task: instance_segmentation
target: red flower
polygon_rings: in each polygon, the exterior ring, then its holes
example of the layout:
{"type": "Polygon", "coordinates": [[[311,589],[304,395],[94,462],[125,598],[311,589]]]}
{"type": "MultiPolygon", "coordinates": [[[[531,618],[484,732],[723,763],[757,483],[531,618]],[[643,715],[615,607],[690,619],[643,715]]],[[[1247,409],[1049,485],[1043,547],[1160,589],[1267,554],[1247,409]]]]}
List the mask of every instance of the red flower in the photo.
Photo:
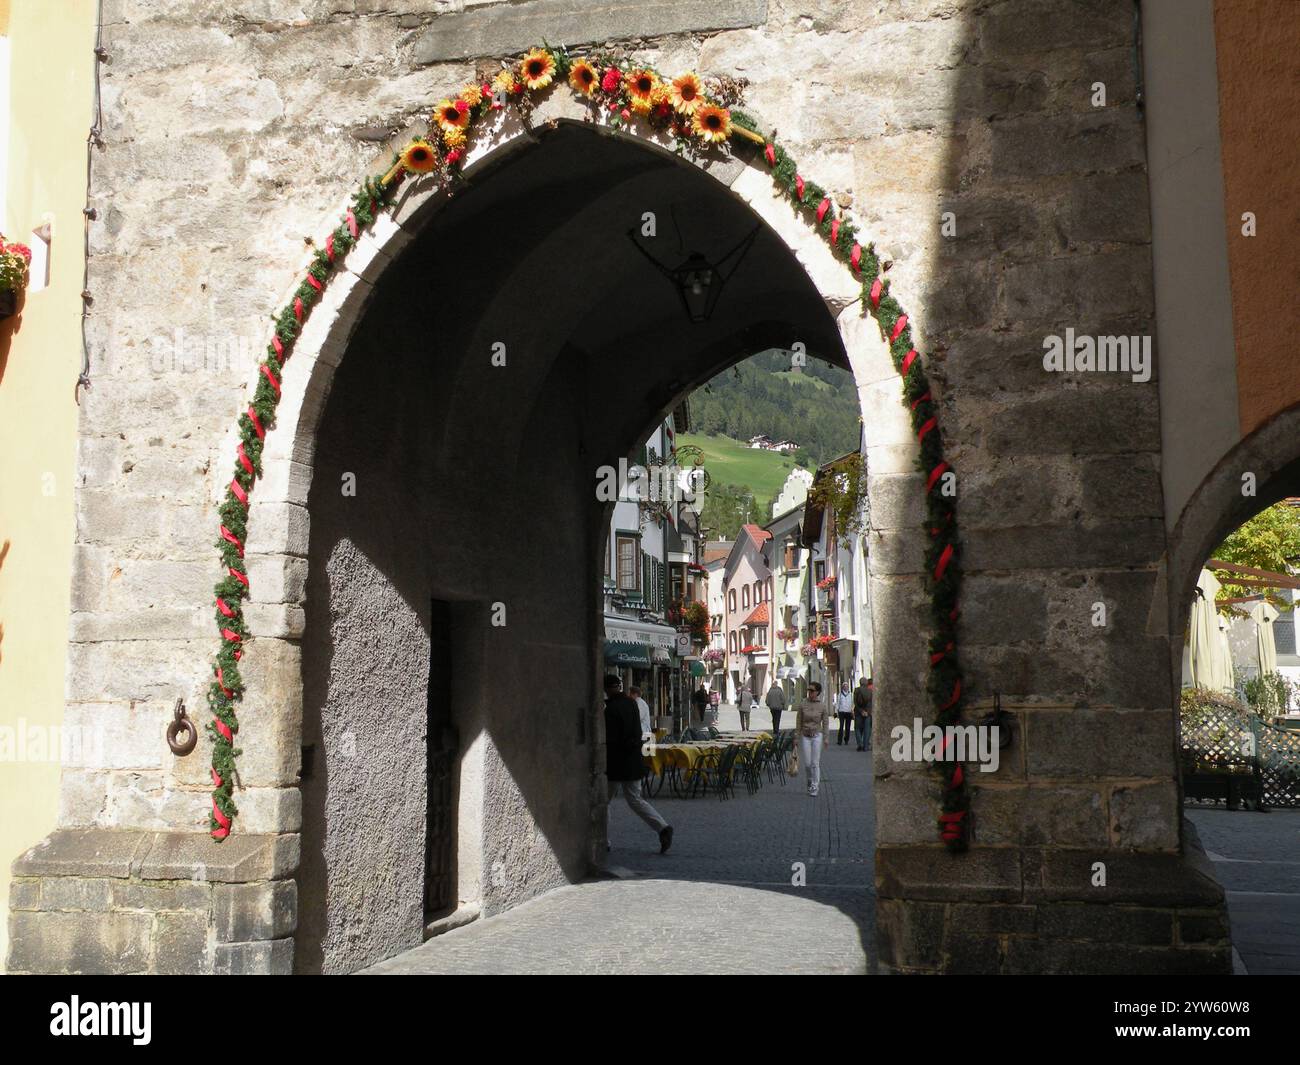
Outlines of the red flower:
{"type": "Polygon", "coordinates": [[[631,120],[631,112],[628,108],[623,108],[620,113],[622,118],[625,120],[631,120]]]}
{"type": "Polygon", "coordinates": [[[457,111],[463,114],[469,111],[469,105],[464,99],[456,99],[454,106],[457,111]]]}
{"type": "Polygon", "coordinates": [[[462,157],[462,153],[460,149],[452,149],[447,153],[446,160],[449,165],[455,165],[462,157]]]}
{"type": "Polygon", "coordinates": [[[622,73],[615,67],[611,67],[606,69],[603,75],[601,83],[601,88],[607,93],[612,93],[618,90],[622,82],[622,73]]]}
{"type": "Polygon", "coordinates": [[[484,98],[492,96],[492,87],[490,83],[485,82],[481,87],[481,91],[484,98]]]}
{"type": "Polygon", "coordinates": [[[30,250],[27,246],[20,243],[13,243],[4,246],[4,252],[18,254],[30,265],[32,255],[30,250]]]}

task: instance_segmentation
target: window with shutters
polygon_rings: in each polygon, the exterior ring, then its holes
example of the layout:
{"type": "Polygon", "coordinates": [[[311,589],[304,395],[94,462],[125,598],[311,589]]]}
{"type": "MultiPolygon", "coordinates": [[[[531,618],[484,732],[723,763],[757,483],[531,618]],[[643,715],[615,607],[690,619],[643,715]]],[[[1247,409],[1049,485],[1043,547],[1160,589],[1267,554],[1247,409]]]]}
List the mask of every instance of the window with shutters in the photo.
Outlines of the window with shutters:
{"type": "Polygon", "coordinates": [[[631,592],[639,591],[641,586],[640,581],[641,572],[639,554],[639,537],[620,535],[616,537],[617,571],[617,585],[620,590],[631,592]]]}

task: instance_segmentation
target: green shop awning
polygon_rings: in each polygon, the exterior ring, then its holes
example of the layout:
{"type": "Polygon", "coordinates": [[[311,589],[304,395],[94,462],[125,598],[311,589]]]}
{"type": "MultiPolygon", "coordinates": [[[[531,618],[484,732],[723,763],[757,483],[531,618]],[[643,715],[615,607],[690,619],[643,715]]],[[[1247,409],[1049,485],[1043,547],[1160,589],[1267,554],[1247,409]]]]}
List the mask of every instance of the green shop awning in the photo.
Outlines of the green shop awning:
{"type": "Polygon", "coordinates": [[[648,667],[651,663],[649,645],[617,641],[606,641],[604,651],[605,664],[625,666],[643,666],[648,667]]]}
{"type": "Polygon", "coordinates": [[[703,662],[698,660],[690,662],[690,674],[695,677],[700,677],[705,676],[705,667],[703,662]]]}

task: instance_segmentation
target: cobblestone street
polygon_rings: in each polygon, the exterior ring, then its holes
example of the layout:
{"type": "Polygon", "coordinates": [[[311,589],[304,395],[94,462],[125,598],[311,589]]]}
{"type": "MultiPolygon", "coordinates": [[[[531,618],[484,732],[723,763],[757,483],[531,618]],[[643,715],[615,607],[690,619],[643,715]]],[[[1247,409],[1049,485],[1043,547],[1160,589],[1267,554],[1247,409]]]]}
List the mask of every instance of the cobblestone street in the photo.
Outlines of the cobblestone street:
{"type": "MultiPolygon", "coordinates": [[[[855,744],[837,747],[833,740],[824,753],[820,795],[809,798],[802,781],[768,782],[753,796],[740,789],[734,798],[672,799],[664,791],[652,801],[676,831],[670,853],[660,856],[656,837],[620,800],[611,807],[609,868],[622,878],[595,880],[554,891],[503,914],[456,929],[366,971],[380,973],[868,973],[874,969],[872,854],[874,844],[869,755],[857,752],[855,744]],[[794,886],[800,862],[805,885],[794,886]]],[[[719,727],[738,727],[738,719],[724,707],[719,727]]],[[[769,723],[765,713],[754,717],[755,727],[769,723]]]]}

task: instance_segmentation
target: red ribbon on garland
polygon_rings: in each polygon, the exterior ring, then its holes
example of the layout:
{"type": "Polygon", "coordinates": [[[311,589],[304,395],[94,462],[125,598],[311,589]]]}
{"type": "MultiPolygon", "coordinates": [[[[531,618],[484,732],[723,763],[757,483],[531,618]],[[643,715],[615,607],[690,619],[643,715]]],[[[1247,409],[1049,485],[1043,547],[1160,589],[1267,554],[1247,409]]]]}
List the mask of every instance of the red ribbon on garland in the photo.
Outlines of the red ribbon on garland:
{"type": "Polygon", "coordinates": [[[829,198],[824,198],[819,205],[817,209],[816,216],[818,224],[822,223],[831,205],[829,198]]]}
{"type": "Polygon", "coordinates": [[[948,565],[951,561],[954,551],[953,546],[949,544],[944,548],[936,565],[934,573],[934,580],[937,582],[941,580],[948,565]]]}
{"type": "Polygon", "coordinates": [[[916,359],[918,354],[915,349],[910,349],[903,358],[901,365],[900,372],[902,376],[906,376],[912,364],[916,359]]]}
{"type": "Polygon", "coordinates": [[[927,494],[932,490],[934,486],[942,476],[949,468],[949,464],[945,461],[941,461],[931,471],[927,479],[926,490],[927,494]]]}
{"type": "Polygon", "coordinates": [[[906,314],[902,314],[896,321],[890,337],[891,343],[899,337],[907,325],[908,319],[906,314]]]}
{"type": "Polygon", "coordinates": [[[236,546],[240,558],[244,558],[244,544],[223,524],[220,528],[220,533],[223,538],[236,546]]]}
{"type": "Polygon", "coordinates": [[[883,289],[882,282],[878,276],[872,283],[870,294],[870,299],[873,309],[878,309],[883,289]]]}
{"type": "Polygon", "coordinates": [[[260,369],[262,373],[272,386],[277,396],[279,396],[281,391],[280,383],[273,374],[268,364],[262,363],[260,369]]]}

